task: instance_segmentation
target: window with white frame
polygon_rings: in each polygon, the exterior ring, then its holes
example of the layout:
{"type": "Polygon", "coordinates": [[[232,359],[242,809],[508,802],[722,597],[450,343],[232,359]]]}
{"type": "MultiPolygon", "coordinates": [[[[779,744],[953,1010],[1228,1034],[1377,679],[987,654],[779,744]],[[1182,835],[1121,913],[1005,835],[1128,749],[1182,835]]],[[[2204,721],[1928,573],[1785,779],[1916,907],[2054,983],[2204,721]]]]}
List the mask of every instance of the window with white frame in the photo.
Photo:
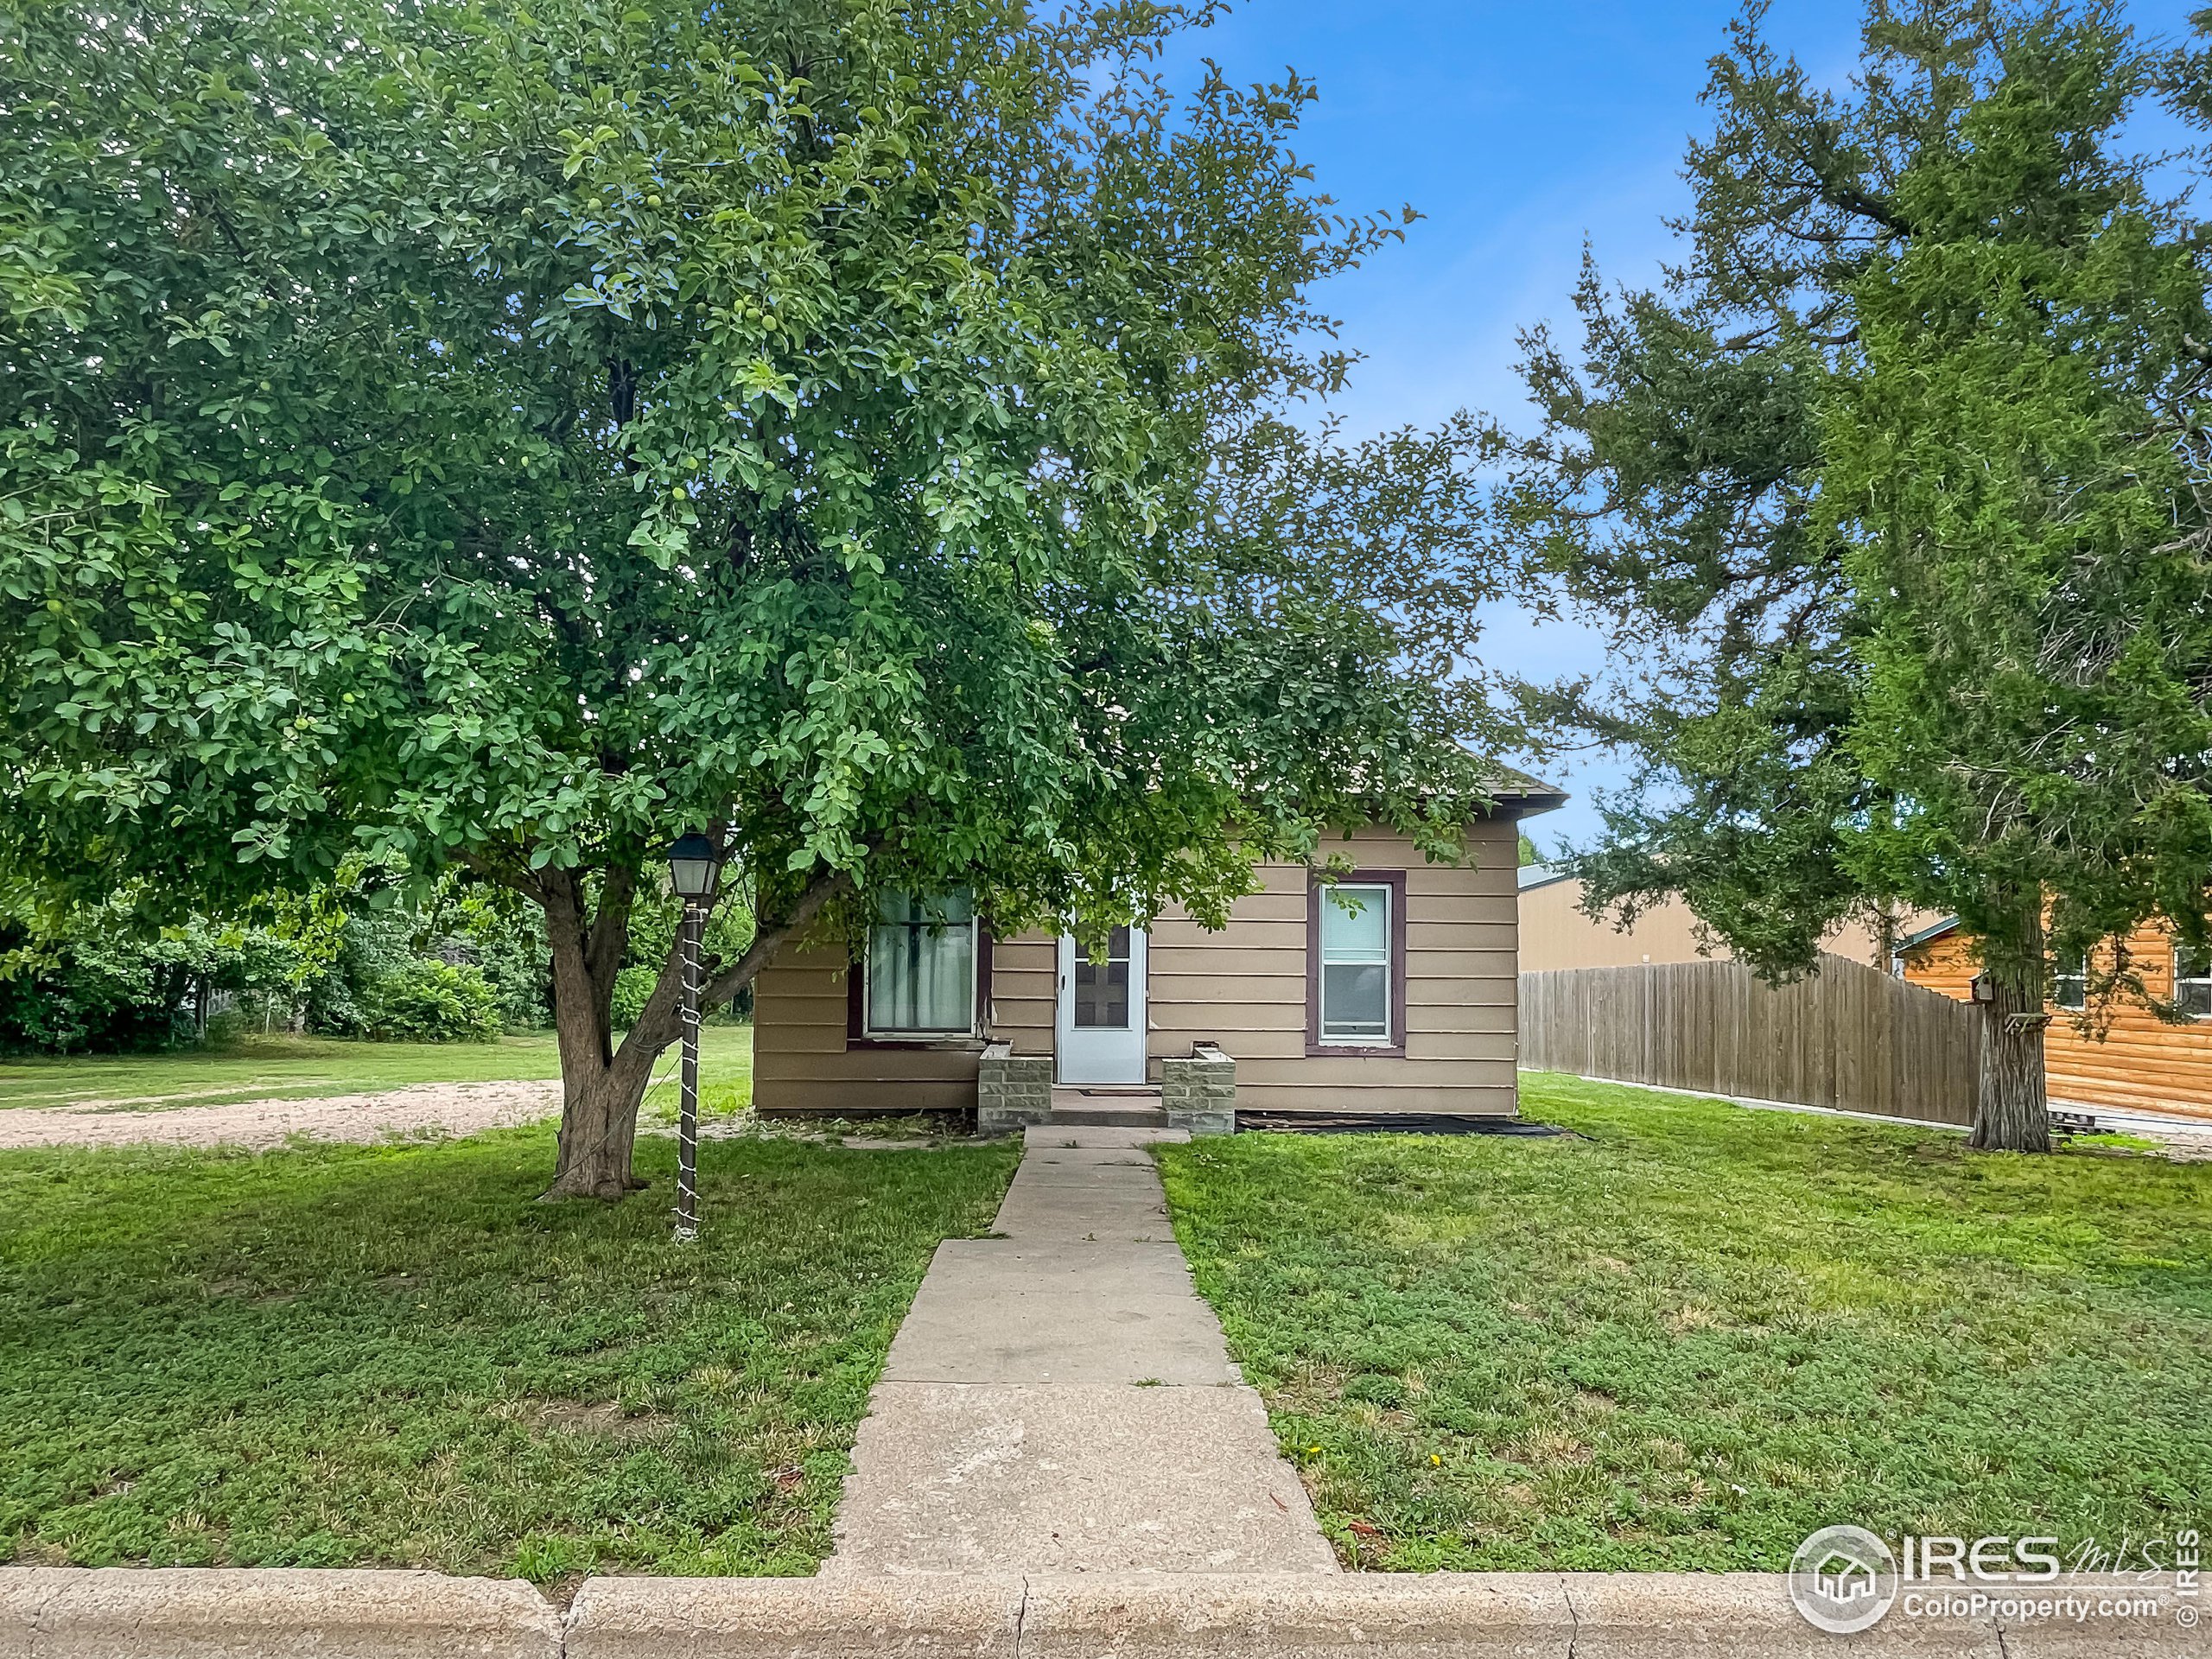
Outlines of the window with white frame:
{"type": "Polygon", "coordinates": [[[1388,885],[1344,881],[1319,889],[1319,1040],[1326,1045],[1389,1046],[1393,1041],[1392,979],[1393,889],[1388,885]]]}
{"type": "Polygon", "coordinates": [[[2079,1011],[2086,1007],[2088,976],[2085,956],[2082,950],[2063,949],[2056,953],[2053,974],[2052,1005],[2061,1010],[2079,1011]]]}
{"type": "Polygon", "coordinates": [[[866,1030],[871,1035],[936,1035],[973,1033],[977,962],[977,936],[971,895],[957,893],[926,899],[897,893],[883,898],[869,936],[866,967],[866,1030]]]}
{"type": "Polygon", "coordinates": [[[2212,956],[2205,951],[2177,944],[2174,950],[2174,1001],[2179,1012],[2200,1019],[2212,1019],[2212,956]]]}

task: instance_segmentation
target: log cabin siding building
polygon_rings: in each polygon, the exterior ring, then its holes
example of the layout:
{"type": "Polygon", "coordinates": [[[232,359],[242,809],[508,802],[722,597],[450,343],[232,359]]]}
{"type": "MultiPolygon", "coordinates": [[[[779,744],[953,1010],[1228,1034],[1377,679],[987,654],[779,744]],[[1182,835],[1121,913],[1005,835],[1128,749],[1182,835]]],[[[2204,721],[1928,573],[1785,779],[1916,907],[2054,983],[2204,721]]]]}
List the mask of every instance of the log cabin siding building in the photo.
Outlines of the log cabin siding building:
{"type": "Polygon", "coordinates": [[[1112,1088],[1157,1085],[1162,1063],[1211,1043],[1234,1060],[1239,1110],[1513,1115],[1517,1109],[1517,819],[1565,798],[1530,779],[1467,830],[1463,863],[1428,863],[1405,836],[1367,828],[1324,847],[1356,866],[1332,898],[1305,865],[1264,864],[1255,873],[1259,890],[1236,901],[1226,926],[1212,932],[1171,910],[1147,932],[1117,929],[1105,963],[1086,963],[1070,940],[1042,931],[996,938],[984,919],[939,925],[932,949],[958,977],[963,925],[974,950],[972,1016],[954,992],[935,1017],[950,1029],[906,1029],[946,979],[937,973],[925,992],[896,933],[874,932],[868,951],[890,964],[850,964],[842,944],[788,947],[756,982],[754,1090],[758,1109],[775,1114],[855,1115],[974,1107],[984,1046],[1005,1043],[1016,1056],[1053,1056],[1056,1084],[1112,1088]]]}
{"type": "MultiPolygon", "coordinates": [[[[2083,976],[2060,973],[2045,1038],[2046,1088],[2052,1103],[2165,1112],[2212,1119],[2212,976],[2177,944],[2168,928],[2155,923],[2137,929],[2126,941],[2129,959],[2149,996],[2191,1008],[2190,1017],[2178,1024],[2167,1021],[2133,996],[2120,996],[2092,1010],[2092,1031],[2086,1035],[2075,1020],[2087,997],[2083,976]]],[[[1904,976],[1911,982],[1963,1001],[1971,1000],[1979,964],[1969,938],[1948,918],[1906,939],[1899,951],[1904,976]]],[[[2110,954],[2100,953],[2088,965],[2093,971],[2112,971],[2110,954]]]]}

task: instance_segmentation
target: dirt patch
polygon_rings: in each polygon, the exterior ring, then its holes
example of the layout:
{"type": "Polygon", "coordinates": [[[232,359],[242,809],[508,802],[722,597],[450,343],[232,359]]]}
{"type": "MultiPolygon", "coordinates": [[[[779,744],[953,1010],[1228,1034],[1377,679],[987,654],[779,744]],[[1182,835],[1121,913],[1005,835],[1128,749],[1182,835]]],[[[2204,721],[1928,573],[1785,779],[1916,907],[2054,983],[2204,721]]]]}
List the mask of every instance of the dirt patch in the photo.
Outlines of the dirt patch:
{"type": "Polygon", "coordinates": [[[173,1090],[156,1095],[72,1097],[67,1105],[53,1109],[92,1112],[143,1111],[206,1100],[219,1100],[253,1092],[251,1086],[231,1085],[173,1090]]]}
{"type": "Polygon", "coordinates": [[[296,1139],[368,1144],[396,1139],[461,1136],[537,1121],[559,1110],[562,1086],[556,1079],[459,1084],[424,1084],[379,1093],[262,1100],[226,1105],[122,1112],[89,1108],[20,1108],[0,1112],[0,1149],[45,1146],[111,1147],[133,1144],[261,1148],[283,1146],[296,1139]]]}
{"type": "Polygon", "coordinates": [[[577,1433],[620,1441],[646,1440],[660,1437],[674,1427],[674,1419],[658,1414],[627,1414],[618,1402],[586,1403],[570,1401],[531,1401],[519,1408],[518,1418],[534,1432],[577,1433]]]}

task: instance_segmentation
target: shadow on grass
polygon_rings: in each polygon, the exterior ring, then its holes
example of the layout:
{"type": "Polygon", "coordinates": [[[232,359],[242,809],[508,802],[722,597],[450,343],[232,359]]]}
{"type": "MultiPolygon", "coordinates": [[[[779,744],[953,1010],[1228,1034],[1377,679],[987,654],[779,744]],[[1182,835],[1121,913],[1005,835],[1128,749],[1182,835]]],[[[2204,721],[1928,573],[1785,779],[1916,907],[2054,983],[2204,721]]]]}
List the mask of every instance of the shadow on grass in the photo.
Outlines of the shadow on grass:
{"type": "Polygon", "coordinates": [[[830,1521],[853,1433],[889,1343],[938,1240],[987,1228],[1012,1171],[1014,1153],[993,1147],[878,1154],[774,1141],[711,1143],[701,1149],[705,1240],[686,1250],[667,1237],[674,1147],[658,1136],[639,1143],[649,1188],[616,1206],[537,1204],[553,1160],[550,1132],[531,1128],[428,1146],[322,1147],[254,1156],[165,1152],[15,1153],[0,1155],[0,1415],[8,1427],[0,1539],[17,1563],[394,1565],[548,1578],[592,1569],[713,1573],[805,1573],[830,1548],[830,1521]]]}

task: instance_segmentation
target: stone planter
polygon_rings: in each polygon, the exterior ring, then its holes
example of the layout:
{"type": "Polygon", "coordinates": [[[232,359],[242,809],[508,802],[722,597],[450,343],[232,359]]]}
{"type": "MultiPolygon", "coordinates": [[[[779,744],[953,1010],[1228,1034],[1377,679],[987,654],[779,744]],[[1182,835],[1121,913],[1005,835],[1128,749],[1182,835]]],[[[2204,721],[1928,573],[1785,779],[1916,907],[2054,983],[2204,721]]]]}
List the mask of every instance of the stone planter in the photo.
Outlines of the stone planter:
{"type": "Polygon", "coordinates": [[[994,1042],[987,1045],[978,1065],[977,1129],[986,1135],[1008,1133],[1047,1121],[1051,1114],[1053,1064],[1050,1056],[1014,1056],[1009,1042],[994,1042]]]}
{"type": "Polygon", "coordinates": [[[1185,1129],[1194,1135],[1235,1133],[1236,1097],[1236,1061],[1211,1043],[1198,1043],[1188,1058],[1161,1060],[1162,1102],[1171,1127],[1185,1129]]]}

